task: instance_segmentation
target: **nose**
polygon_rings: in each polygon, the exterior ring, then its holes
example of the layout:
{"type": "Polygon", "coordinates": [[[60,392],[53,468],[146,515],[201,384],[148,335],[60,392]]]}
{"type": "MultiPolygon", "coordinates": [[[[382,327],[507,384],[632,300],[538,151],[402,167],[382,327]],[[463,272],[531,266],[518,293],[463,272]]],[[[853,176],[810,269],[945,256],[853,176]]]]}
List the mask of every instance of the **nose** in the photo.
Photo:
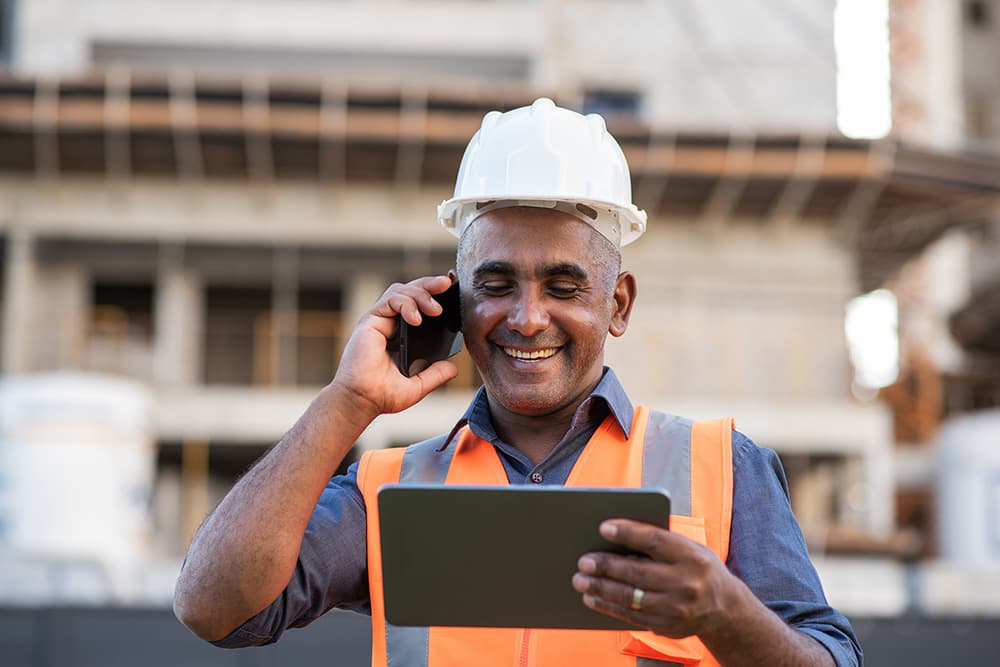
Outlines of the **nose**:
{"type": "Polygon", "coordinates": [[[523,336],[532,336],[548,328],[549,324],[549,314],[544,304],[542,296],[532,289],[520,290],[513,300],[507,319],[508,328],[523,336]]]}

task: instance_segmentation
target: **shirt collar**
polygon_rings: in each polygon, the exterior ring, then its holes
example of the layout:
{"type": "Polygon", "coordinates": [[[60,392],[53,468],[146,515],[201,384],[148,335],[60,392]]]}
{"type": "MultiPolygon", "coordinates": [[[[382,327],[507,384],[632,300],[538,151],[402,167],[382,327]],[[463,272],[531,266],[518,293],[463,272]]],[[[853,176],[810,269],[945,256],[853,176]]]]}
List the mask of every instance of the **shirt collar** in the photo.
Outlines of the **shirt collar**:
{"type": "MultiPolygon", "coordinates": [[[[574,424],[580,419],[587,417],[594,400],[599,399],[603,400],[626,437],[630,436],[634,409],[627,394],[611,368],[604,367],[602,377],[591,393],[579,406],[573,417],[574,424]]],[[[492,440],[496,437],[490,414],[485,386],[480,386],[464,414],[456,423],[440,447],[439,451],[446,449],[461,428],[467,424],[487,440],[492,440]]]]}

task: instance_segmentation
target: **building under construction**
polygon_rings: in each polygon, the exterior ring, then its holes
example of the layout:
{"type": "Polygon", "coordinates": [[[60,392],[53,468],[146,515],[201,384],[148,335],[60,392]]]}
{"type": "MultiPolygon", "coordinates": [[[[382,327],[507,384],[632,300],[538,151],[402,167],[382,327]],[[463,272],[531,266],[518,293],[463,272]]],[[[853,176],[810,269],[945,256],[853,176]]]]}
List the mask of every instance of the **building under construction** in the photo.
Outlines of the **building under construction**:
{"type": "MultiPolygon", "coordinates": [[[[453,264],[454,240],[434,223],[435,206],[450,195],[462,151],[487,110],[520,107],[542,94],[579,111],[604,113],[632,168],[634,199],[650,216],[647,238],[624,251],[624,264],[638,276],[641,300],[625,343],[611,341],[607,358],[634,397],[656,409],[698,418],[734,414],[739,429],[782,454],[796,510],[833,603],[858,620],[934,615],[954,601],[953,581],[980,580],[944,560],[910,567],[900,563],[937,552],[930,523],[900,524],[896,498],[910,515],[927,506],[933,471],[924,447],[898,457],[898,420],[917,394],[906,390],[890,403],[856,399],[844,330],[844,308],[859,293],[907,282],[907,267],[944,236],[995,231],[1000,191],[999,122],[976,106],[982,136],[936,130],[941,111],[926,66],[894,51],[895,81],[896,133],[880,140],[848,139],[838,132],[833,2],[683,3],[542,0],[240,3],[7,0],[0,17],[0,214],[4,444],[7,448],[0,555],[11,567],[0,578],[0,604],[41,609],[87,604],[166,608],[179,561],[195,528],[238,475],[282,436],[337,367],[340,351],[355,322],[389,283],[447,270],[453,264]],[[90,473],[112,491],[79,504],[59,494],[90,473]],[[90,526],[72,539],[37,535],[68,521],[90,526]],[[56,505],[48,515],[24,513],[28,503],[56,505]],[[126,458],[107,453],[110,443],[134,452],[126,458]],[[132,513],[92,515],[127,505],[132,513]]],[[[1000,16],[998,3],[893,3],[894,45],[911,39],[932,64],[942,52],[957,96],[975,88],[975,55],[948,48],[1000,16]],[[951,17],[947,36],[922,28],[934,16],[951,17]]],[[[404,445],[449,430],[479,383],[470,359],[461,358],[461,376],[405,414],[381,417],[355,449],[404,445]]],[[[964,362],[944,375],[932,353],[930,382],[960,383],[964,409],[997,406],[995,363],[964,362]]],[[[952,322],[960,343],[996,357],[996,298],[971,298],[952,322]]],[[[990,625],[970,618],[1000,613],[1000,599],[986,595],[951,610],[974,630],[990,625]]],[[[945,411],[920,405],[916,412],[934,434],[945,411]]],[[[977,261],[983,275],[997,273],[993,253],[977,261]]],[[[31,652],[22,664],[92,664],[47,662],[31,652]]]]}

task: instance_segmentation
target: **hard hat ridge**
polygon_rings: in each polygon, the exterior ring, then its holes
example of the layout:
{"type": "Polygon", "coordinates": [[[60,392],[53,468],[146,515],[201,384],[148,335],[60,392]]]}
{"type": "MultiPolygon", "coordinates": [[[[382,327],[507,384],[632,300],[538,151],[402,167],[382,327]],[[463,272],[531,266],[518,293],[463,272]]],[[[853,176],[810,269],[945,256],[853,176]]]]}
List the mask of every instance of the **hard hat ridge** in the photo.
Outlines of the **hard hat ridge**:
{"type": "Polygon", "coordinates": [[[489,112],[484,117],[480,129],[477,134],[483,135],[491,130],[489,129],[496,125],[502,115],[503,115],[501,111],[494,110],[489,112]]]}
{"type": "Polygon", "coordinates": [[[617,246],[632,242],[645,231],[646,214],[631,203],[631,183],[627,163],[619,145],[607,131],[604,119],[598,114],[583,115],[557,106],[549,98],[539,98],[530,105],[502,113],[493,110],[485,115],[480,128],[469,142],[460,166],[453,197],[438,206],[439,222],[457,237],[476,219],[490,210],[511,206],[534,206],[564,211],[590,224],[617,246]]]}

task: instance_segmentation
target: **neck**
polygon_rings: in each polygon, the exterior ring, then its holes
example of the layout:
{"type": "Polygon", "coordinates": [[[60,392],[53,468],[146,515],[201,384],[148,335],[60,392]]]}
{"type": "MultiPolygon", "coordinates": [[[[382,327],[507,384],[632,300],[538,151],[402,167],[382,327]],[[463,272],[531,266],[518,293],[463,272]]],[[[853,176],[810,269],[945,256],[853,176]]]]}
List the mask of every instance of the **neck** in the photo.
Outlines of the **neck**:
{"type": "Polygon", "coordinates": [[[498,402],[487,392],[493,427],[500,439],[521,451],[535,465],[543,461],[562,439],[570,427],[576,410],[591,393],[598,382],[596,382],[575,400],[549,413],[537,415],[521,414],[510,410],[498,402]]]}
{"type": "Polygon", "coordinates": [[[538,417],[514,414],[500,408],[499,412],[504,413],[502,418],[496,410],[493,414],[493,424],[497,434],[502,440],[514,446],[526,456],[537,466],[556,446],[568,430],[572,419],[572,412],[564,418],[554,419],[550,416],[538,417]]]}

